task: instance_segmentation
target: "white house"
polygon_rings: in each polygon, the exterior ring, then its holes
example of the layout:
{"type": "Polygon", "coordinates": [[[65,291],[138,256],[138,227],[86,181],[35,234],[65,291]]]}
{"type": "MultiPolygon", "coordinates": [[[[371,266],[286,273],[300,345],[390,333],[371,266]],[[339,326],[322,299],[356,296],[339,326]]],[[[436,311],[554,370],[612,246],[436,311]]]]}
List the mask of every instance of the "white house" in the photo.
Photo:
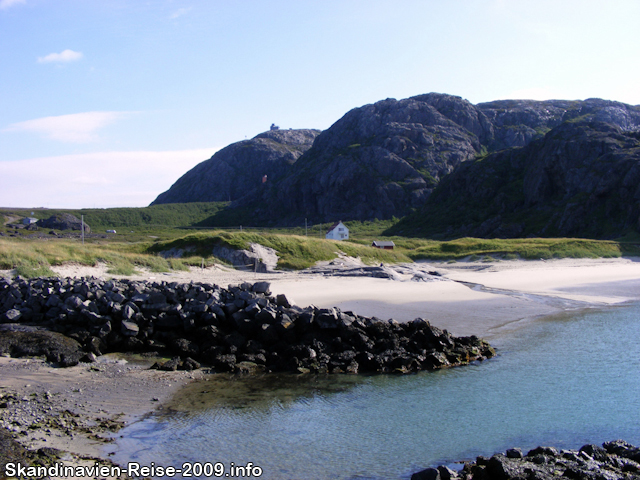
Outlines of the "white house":
{"type": "Polygon", "coordinates": [[[332,226],[326,233],[326,239],[341,240],[345,240],[349,238],[349,231],[347,227],[340,221],[332,226]]]}

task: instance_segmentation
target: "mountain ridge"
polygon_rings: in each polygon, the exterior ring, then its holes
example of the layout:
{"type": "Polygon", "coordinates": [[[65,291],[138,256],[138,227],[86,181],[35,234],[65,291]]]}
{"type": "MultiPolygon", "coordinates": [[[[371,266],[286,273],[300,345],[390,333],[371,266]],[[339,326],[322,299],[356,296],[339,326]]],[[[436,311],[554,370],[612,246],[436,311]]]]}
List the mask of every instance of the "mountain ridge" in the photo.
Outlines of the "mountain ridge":
{"type": "MultiPolygon", "coordinates": [[[[240,224],[293,226],[307,219],[315,223],[341,220],[364,220],[408,217],[399,227],[418,234],[435,234],[432,229],[419,228],[419,217],[433,218],[433,208],[446,209],[446,205],[435,206],[436,199],[464,197],[472,207],[475,200],[463,191],[456,193],[434,194],[445,189],[441,182],[459,170],[489,178],[481,165],[470,169],[460,167],[481,160],[504,177],[493,179],[500,185],[513,185],[508,175],[525,175],[521,170],[528,164],[527,156],[544,170],[552,167],[530,145],[549,137],[548,150],[582,142],[592,167],[612,152],[615,142],[621,143],[616,157],[629,156],[628,172],[636,160],[634,145],[615,136],[640,131],[640,107],[602,99],[533,101],[529,100],[498,100],[474,105],[458,96],[430,93],[399,100],[388,99],[352,109],[325,131],[311,131],[295,151],[283,138],[276,143],[282,154],[264,153],[264,133],[251,140],[230,145],[186,174],[168,191],[160,195],[154,203],[197,201],[180,193],[179,184],[189,184],[189,175],[205,186],[202,190],[215,191],[220,201],[227,191],[237,194],[224,214],[210,220],[210,225],[236,218],[240,224]],[[520,174],[496,167],[513,154],[519,158],[510,165],[520,174]],[[598,156],[591,151],[597,147],[596,136],[601,145],[607,138],[616,139],[598,156]],[[266,183],[259,181],[267,165],[274,167],[266,183]],[[566,138],[556,145],[553,140],[559,133],[576,136],[573,140],[566,138]],[[243,147],[251,161],[236,154],[243,147]],[[221,162],[221,152],[235,153],[221,162]],[[582,125],[582,130],[569,127],[564,125],[582,125]],[[206,172],[212,169],[217,169],[216,176],[206,172]],[[596,125],[609,125],[609,130],[596,125]],[[265,157],[271,160],[254,160],[265,157]]],[[[594,235],[607,235],[614,231],[631,228],[628,220],[606,231],[584,226],[577,229],[549,227],[546,231],[587,231],[594,235]]],[[[540,235],[541,229],[507,227],[496,220],[503,227],[485,228],[487,235],[511,235],[517,231],[540,235]]],[[[482,232],[478,225],[468,229],[438,220],[442,232],[482,232]]],[[[511,202],[513,208],[524,208],[533,213],[558,214],[552,209],[511,202]]],[[[458,174],[448,188],[463,188],[458,174]]],[[[554,161],[562,172],[562,154],[557,154],[554,161]]],[[[573,174],[565,176],[575,184],[581,184],[573,174]]],[[[576,158],[572,159],[565,166],[575,168],[576,158]]],[[[554,206],[560,208],[559,199],[553,198],[554,206]]],[[[494,194],[505,193],[494,187],[494,194]]]]}

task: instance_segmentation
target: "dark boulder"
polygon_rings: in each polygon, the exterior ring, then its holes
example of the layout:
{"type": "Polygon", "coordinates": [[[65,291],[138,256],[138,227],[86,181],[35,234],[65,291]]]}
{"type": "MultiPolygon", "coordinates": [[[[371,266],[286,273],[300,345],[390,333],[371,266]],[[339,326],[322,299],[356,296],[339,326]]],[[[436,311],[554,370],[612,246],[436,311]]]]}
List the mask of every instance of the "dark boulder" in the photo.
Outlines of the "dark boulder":
{"type": "Polygon", "coordinates": [[[23,327],[18,329],[11,328],[11,324],[5,324],[5,328],[0,331],[0,354],[8,354],[15,357],[45,356],[48,361],[63,367],[73,366],[78,364],[80,359],[85,354],[80,343],[73,339],[56,332],[23,327]]]}
{"type": "MultiPolygon", "coordinates": [[[[73,230],[82,231],[82,221],[73,215],[66,213],[61,213],[50,217],[47,219],[42,219],[37,222],[38,227],[49,229],[64,230],[73,230]]],[[[84,226],[84,233],[90,233],[91,231],[89,226],[85,221],[84,226]]]]}
{"type": "Polygon", "coordinates": [[[441,480],[441,476],[439,470],[435,468],[429,468],[413,474],[412,473],[411,480],[441,480]]]}

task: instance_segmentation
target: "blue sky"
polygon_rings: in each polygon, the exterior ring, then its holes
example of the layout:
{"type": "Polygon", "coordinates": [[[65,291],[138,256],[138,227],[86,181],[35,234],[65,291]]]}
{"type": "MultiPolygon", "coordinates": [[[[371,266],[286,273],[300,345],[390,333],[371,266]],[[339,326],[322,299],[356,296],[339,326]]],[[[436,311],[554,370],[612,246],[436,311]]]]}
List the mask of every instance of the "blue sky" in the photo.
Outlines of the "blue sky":
{"type": "Polygon", "coordinates": [[[0,0],[0,207],[92,207],[145,206],[188,170],[226,145],[257,135],[274,123],[283,128],[327,128],[350,109],[386,98],[398,99],[429,92],[456,94],[474,103],[506,98],[581,99],[596,97],[640,105],[640,1],[538,0],[287,0],[0,0]]]}

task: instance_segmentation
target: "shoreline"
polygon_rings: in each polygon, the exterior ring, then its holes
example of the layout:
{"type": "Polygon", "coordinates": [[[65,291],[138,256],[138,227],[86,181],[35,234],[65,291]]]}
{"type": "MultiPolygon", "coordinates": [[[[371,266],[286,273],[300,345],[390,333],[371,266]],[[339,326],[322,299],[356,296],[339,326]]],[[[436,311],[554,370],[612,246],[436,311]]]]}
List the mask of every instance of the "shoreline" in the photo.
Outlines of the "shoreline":
{"type": "MultiPolygon", "coordinates": [[[[507,261],[492,263],[459,262],[452,264],[437,262],[411,264],[397,269],[396,280],[365,277],[343,277],[295,272],[260,274],[236,271],[222,266],[163,274],[146,272],[127,278],[150,281],[214,283],[225,287],[230,283],[270,281],[273,294],[283,293],[303,307],[312,304],[321,308],[336,306],[362,315],[404,321],[422,317],[456,335],[477,335],[490,341],[506,329],[521,328],[523,321],[581,309],[614,306],[640,299],[640,259],[615,259],[575,260],[566,259],[546,261],[507,261]],[[412,281],[416,272],[437,271],[441,275],[429,277],[427,281],[412,281]]],[[[148,369],[154,359],[130,359],[126,362],[111,356],[103,356],[97,364],[84,364],[64,369],[53,369],[42,360],[0,358],[0,376],[3,380],[0,395],[7,400],[10,408],[2,408],[5,419],[12,408],[45,417],[68,418],[66,424],[48,424],[47,429],[20,427],[19,442],[31,449],[47,447],[71,453],[64,460],[73,465],[92,464],[95,458],[108,459],[105,446],[121,426],[141,418],[170,400],[173,394],[188,383],[206,375],[202,370],[191,372],[164,372],[148,369]]],[[[106,268],[69,265],[53,268],[60,276],[118,278],[123,276],[106,274],[106,268]]]]}

